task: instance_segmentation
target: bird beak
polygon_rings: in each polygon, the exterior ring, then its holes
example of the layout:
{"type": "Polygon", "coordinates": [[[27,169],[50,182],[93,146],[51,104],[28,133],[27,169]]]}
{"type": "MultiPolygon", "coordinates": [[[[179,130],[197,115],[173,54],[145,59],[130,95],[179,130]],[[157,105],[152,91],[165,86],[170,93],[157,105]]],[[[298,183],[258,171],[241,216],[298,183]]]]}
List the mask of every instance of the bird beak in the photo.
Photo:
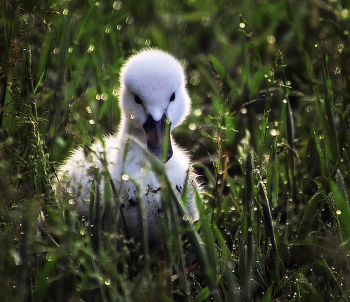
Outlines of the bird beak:
{"type": "Polygon", "coordinates": [[[146,121],[143,125],[146,134],[147,146],[148,150],[160,159],[165,160],[165,164],[172,157],[173,153],[170,137],[170,127],[171,123],[167,121],[167,117],[165,112],[159,121],[155,121],[153,117],[149,114],[146,121]],[[167,148],[165,149],[163,153],[163,148],[167,148]]]}

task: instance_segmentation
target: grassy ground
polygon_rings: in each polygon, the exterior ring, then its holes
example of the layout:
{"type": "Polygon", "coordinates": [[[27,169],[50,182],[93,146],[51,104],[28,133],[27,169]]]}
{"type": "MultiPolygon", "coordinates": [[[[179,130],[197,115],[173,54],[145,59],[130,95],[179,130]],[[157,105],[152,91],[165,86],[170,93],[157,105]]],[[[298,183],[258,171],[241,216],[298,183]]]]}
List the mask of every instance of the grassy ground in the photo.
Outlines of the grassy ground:
{"type": "Polygon", "coordinates": [[[350,1],[287,0],[233,1],[217,0],[129,1],[37,0],[11,1],[5,0],[0,5],[0,295],[3,301],[310,301],[348,301],[350,296],[349,264],[350,260],[349,158],[350,86],[350,1]],[[188,87],[193,102],[192,113],[183,125],[173,132],[178,143],[189,150],[205,187],[204,196],[198,197],[201,219],[181,242],[179,234],[170,235],[164,264],[151,257],[138,255],[137,249],[120,234],[106,231],[99,233],[99,253],[94,253],[89,239],[90,225],[77,223],[73,205],[57,202],[52,186],[55,171],[71,149],[79,145],[87,147],[101,134],[111,133],[119,122],[120,114],[115,96],[118,85],[120,68],[127,56],[145,47],[157,47],[170,52],[180,59],[186,68],[188,87]],[[186,266],[194,269],[186,274],[186,266]]]}

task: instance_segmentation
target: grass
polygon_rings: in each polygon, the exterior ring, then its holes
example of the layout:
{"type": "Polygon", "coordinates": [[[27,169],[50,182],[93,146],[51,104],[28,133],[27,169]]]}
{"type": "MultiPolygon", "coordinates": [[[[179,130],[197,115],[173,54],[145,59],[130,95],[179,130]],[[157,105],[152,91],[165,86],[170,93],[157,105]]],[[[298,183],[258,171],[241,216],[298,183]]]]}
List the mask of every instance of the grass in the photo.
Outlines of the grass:
{"type": "MultiPolygon", "coordinates": [[[[348,1],[303,1],[277,0],[232,2],[228,1],[93,1],[4,1],[0,5],[0,237],[0,292],[4,301],[327,301],[348,301],[350,294],[349,263],[350,259],[349,158],[349,74],[349,44],[350,18],[348,1]],[[72,203],[59,201],[51,188],[56,169],[73,148],[80,145],[87,149],[96,140],[115,130],[121,116],[115,96],[119,83],[119,71],[127,56],[145,47],[158,47],[174,54],[186,67],[188,87],[192,100],[192,113],[181,127],[174,131],[175,139],[190,152],[204,187],[204,193],[196,196],[201,219],[199,223],[179,222],[179,228],[171,229],[178,219],[169,206],[169,226],[165,220],[164,227],[169,234],[164,261],[160,262],[147,251],[140,255],[138,246],[126,240],[124,234],[111,231],[117,215],[109,217],[107,229],[94,226],[95,241],[89,240],[91,226],[85,221],[78,222],[72,203]]],[[[107,182],[103,192],[111,200],[114,188],[107,182]]],[[[92,200],[101,193],[96,184],[92,191],[92,200]]],[[[181,201],[175,204],[181,209],[181,201]]]]}

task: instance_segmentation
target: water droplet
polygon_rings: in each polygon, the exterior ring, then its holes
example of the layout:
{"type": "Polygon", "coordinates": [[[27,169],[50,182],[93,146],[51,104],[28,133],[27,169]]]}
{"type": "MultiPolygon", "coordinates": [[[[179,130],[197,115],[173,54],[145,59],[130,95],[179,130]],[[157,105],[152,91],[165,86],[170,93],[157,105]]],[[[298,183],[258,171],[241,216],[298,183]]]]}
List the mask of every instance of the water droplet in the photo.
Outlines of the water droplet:
{"type": "Polygon", "coordinates": [[[198,85],[200,81],[198,77],[191,77],[190,82],[190,84],[194,86],[198,85]]]}
{"type": "Polygon", "coordinates": [[[243,29],[244,29],[246,25],[244,24],[246,23],[241,22],[239,25],[240,28],[243,29]]]}
{"type": "Polygon", "coordinates": [[[271,35],[267,37],[267,40],[269,44],[274,44],[276,41],[275,37],[272,35],[271,35]]]}
{"type": "Polygon", "coordinates": [[[110,279],[106,279],[105,282],[105,283],[107,286],[111,284],[111,280],[110,279]]]}
{"type": "Polygon", "coordinates": [[[270,132],[271,137],[272,136],[276,136],[279,135],[279,131],[276,129],[271,129],[270,132]]]}
{"type": "Polygon", "coordinates": [[[73,205],[74,203],[75,205],[75,200],[74,199],[70,199],[69,202],[69,204],[73,205]]]}
{"type": "Polygon", "coordinates": [[[200,116],[202,114],[202,110],[200,109],[196,109],[194,112],[194,113],[196,116],[200,116]]]}
{"type": "Polygon", "coordinates": [[[243,107],[242,109],[241,107],[241,113],[243,114],[247,114],[247,108],[243,107]]]}
{"type": "Polygon", "coordinates": [[[46,258],[48,261],[52,261],[55,260],[55,256],[54,253],[50,253],[50,252],[46,254],[46,258]]]}
{"type": "Polygon", "coordinates": [[[91,125],[95,124],[95,123],[93,119],[90,119],[89,122],[91,125]]]}
{"type": "Polygon", "coordinates": [[[341,213],[340,209],[339,211],[338,209],[336,212],[337,215],[340,215],[341,213]]]}
{"type": "Polygon", "coordinates": [[[181,58],[180,63],[184,69],[188,66],[188,64],[187,60],[183,59],[182,60],[181,58]]]}
{"type": "Polygon", "coordinates": [[[113,4],[113,9],[116,10],[120,10],[122,7],[122,2],[120,1],[115,1],[113,4]]]}
{"type": "Polygon", "coordinates": [[[125,174],[123,174],[122,177],[123,180],[125,181],[129,180],[129,175],[125,174]]]}
{"type": "Polygon", "coordinates": [[[134,17],[130,16],[128,16],[126,20],[126,23],[130,25],[134,23],[134,17]]]}
{"type": "Polygon", "coordinates": [[[210,18],[206,17],[203,17],[201,21],[201,24],[205,27],[206,27],[210,26],[211,22],[210,23],[210,18]]]}

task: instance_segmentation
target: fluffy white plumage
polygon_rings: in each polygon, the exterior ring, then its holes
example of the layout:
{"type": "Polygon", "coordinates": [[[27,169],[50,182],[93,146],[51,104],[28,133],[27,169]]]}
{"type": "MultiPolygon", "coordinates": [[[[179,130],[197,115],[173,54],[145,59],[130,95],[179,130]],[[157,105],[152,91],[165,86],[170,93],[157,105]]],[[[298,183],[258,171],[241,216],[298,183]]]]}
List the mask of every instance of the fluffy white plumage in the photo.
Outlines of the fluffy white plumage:
{"type": "MultiPolygon", "coordinates": [[[[150,240],[156,240],[162,237],[162,229],[160,215],[162,210],[161,193],[161,185],[152,169],[149,161],[145,155],[146,149],[161,159],[166,120],[171,122],[171,130],[184,120],[190,110],[190,99],[185,87],[186,79],[184,71],[178,60],[163,51],[147,49],[129,58],[121,69],[119,99],[122,115],[120,127],[117,135],[105,138],[105,149],[108,166],[115,188],[120,191],[121,210],[125,219],[127,232],[131,236],[137,240],[141,240],[141,233],[140,206],[135,182],[139,185],[141,202],[145,205],[150,240]],[[129,180],[123,180],[122,175],[128,175],[129,180]]],[[[95,155],[104,151],[100,143],[96,143],[92,148],[93,152],[86,157],[82,149],[76,150],[60,169],[59,176],[60,181],[58,187],[67,189],[76,201],[78,214],[88,217],[90,192],[93,177],[87,172],[93,166],[98,167],[103,171],[101,160],[95,155]]],[[[188,169],[190,169],[190,161],[186,152],[176,145],[170,135],[165,170],[175,193],[181,198],[188,169]]],[[[191,171],[188,185],[187,204],[187,211],[191,221],[198,220],[198,213],[194,197],[193,186],[198,188],[195,174],[191,171]]],[[[103,188],[101,183],[101,193],[103,188]]]]}

